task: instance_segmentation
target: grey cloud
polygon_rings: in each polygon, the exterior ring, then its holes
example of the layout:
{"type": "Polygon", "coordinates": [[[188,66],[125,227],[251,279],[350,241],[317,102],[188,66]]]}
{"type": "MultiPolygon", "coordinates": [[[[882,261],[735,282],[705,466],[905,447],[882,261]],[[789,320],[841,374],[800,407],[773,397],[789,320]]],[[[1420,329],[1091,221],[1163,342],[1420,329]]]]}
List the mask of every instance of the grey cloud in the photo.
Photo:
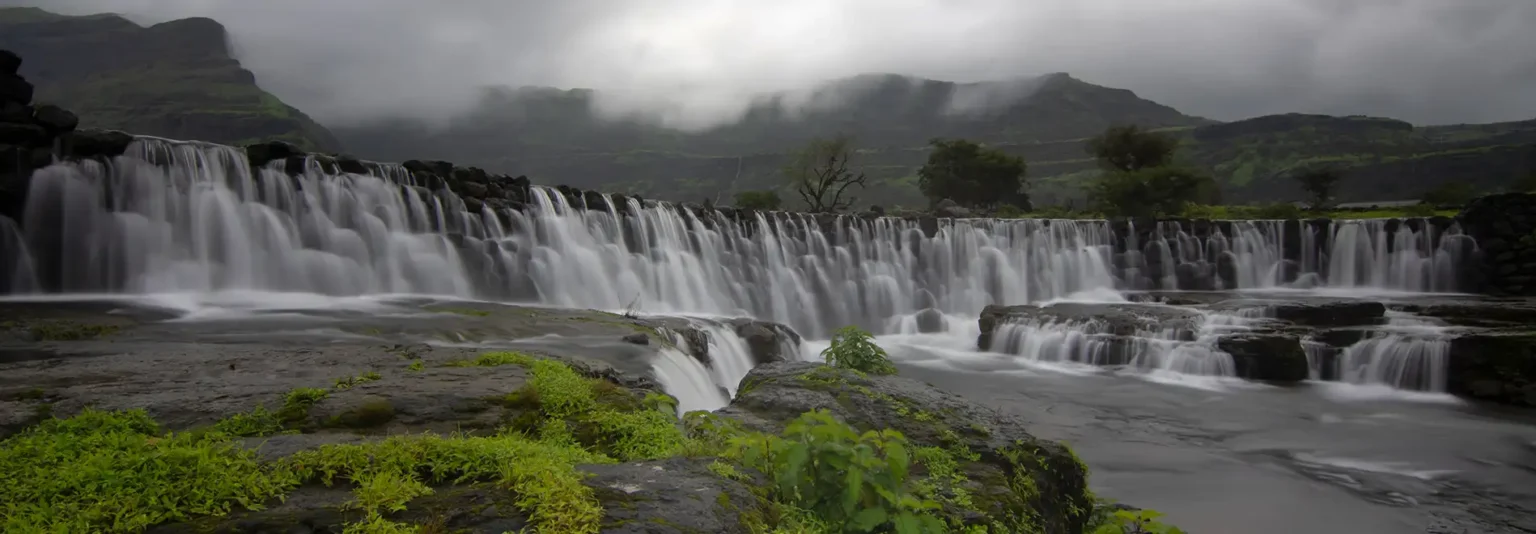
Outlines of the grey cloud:
{"type": "Polygon", "coordinates": [[[1536,2],[1524,0],[785,0],[770,2],[739,0],[442,0],[435,2],[392,0],[54,0],[41,7],[73,13],[114,11],[147,24],[187,16],[211,16],[229,27],[241,58],[268,89],[323,120],[337,122],[386,115],[442,117],[465,109],[486,85],[588,87],[600,90],[599,110],[614,115],[645,114],[684,127],[735,119],[763,91],[801,91],[828,79],[872,72],[892,72],[960,81],[1002,79],[1064,71],[1091,82],[1129,89],[1189,113],[1225,120],[1288,111],[1388,115],[1420,123],[1475,122],[1536,118],[1536,2]]]}

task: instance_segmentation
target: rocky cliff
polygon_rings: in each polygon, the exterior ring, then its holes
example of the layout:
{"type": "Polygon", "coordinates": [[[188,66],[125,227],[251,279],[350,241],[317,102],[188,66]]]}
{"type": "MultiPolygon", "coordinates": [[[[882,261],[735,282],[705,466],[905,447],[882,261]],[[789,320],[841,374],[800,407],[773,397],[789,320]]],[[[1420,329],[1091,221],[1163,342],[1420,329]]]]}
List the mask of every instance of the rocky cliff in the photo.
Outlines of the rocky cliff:
{"type": "Polygon", "coordinates": [[[228,33],[220,23],[206,18],[185,19],[144,27],[112,14],[78,17],[57,15],[35,8],[0,8],[0,49],[9,49],[28,59],[21,71],[36,87],[35,99],[76,111],[85,127],[125,130],[140,134],[182,139],[199,139],[224,143],[244,143],[279,138],[315,150],[338,151],[341,145],[327,129],[258,86],[254,75],[231,56],[228,33]]]}

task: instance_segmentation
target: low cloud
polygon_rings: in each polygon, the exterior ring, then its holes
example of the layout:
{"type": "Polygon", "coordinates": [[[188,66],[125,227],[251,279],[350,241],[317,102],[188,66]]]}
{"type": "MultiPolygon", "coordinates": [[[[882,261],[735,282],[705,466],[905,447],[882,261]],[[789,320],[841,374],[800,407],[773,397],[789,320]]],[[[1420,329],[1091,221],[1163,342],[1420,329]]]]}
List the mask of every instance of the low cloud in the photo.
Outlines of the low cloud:
{"type": "MultiPolygon", "coordinates": [[[[957,81],[1024,80],[1049,72],[1068,72],[1089,82],[1128,89],[1191,114],[1226,120],[1279,112],[1388,115],[1420,123],[1481,122],[1536,118],[1536,2],[1529,0],[943,0],[560,0],[465,0],[434,2],[391,0],[55,0],[39,7],[67,13],[117,12],[144,24],[191,16],[209,16],[228,26],[240,57],[265,88],[330,124],[380,117],[444,118],[467,110],[489,86],[587,87],[599,90],[598,111],[611,116],[641,116],[692,129],[735,120],[766,92],[814,95],[809,89],[828,80],[866,73],[896,73],[957,81]]],[[[954,100],[956,109],[998,101],[999,95],[971,93],[954,100]]],[[[0,5],[41,4],[0,0],[0,5]]]]}

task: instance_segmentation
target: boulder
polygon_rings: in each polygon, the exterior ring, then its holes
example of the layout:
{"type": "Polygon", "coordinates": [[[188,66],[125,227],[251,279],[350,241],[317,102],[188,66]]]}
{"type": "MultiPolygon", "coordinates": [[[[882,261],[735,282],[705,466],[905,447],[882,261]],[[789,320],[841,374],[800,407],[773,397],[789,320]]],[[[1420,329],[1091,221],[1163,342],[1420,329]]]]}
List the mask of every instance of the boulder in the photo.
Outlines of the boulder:
{"type": "Polygon", "coordinates": [[[1466,397],[1519,406],[1536,406],[1536,333],[1526,331],[1513,333],[1485,333],[1462,336],[1451,340],[1447,373],[1447,389],[1450,393],[1466,397]]]}
{"type": "Polygon", "coordinates": [[[33,85],[15,74],[0,73],[0,103],[15,103],[23,105],[31,104],[34,93],[33,85]]]}
{"type": "Polygon", "coordinates": [[[13,75],[17,73],[23,62],[22,58],[17,54],[9,50],[0,49],[0,76],[7,75],[13,75]]]}
{"type": "Polygon", "coordinates": [[[622,341],[637,345],[649,345],[650,341],[648,335],[642,332],[637,332],[632,334],[627,335],[622,338],[622,341]]]}
{"type": "Polygon", "coordinates": [[[932,308],[927,308],[918,312],[915,317],[916,326],[920,333],[940,333],[946,331],[945,319],[943,315],[939,310],[932,308]]]}
{"type": "Polygon", "coordinates": [[[745,340],[756,364],[760,365],[778,362],[798,360],[798,354],[794,352],[799,345],[801,340],[797,333],[787,327],[774,323],[749,320],[734,320],[732,324],[737,334],[745,340]]]}
{"type": "Polygon", "coordinates": [[[1033,437],[1022,419],[990,409],[912,379],[896,376],[864,375],[816,363],[774,363],[753,369],[744,379],[735,400],[716,413],[736,419],[749,429],[779,434],[788,422],[806,411],[822,409],[859,430],[893,429],[902,433],[915,447],[932,446],[974,454],[976,459],[957,457],[960,471],[966,476],[975,508],[984,515],[977,523],[1022,521],[1049,533],[1083,532],[1095,503],[1087,488],[1086,467],[1068,448],[1058,443],[1033,437]]]}
{"type": "Polygon", "coordinates": [[[50,138],[48,134],[42,127],[30,124],[8,123],[0,123],[0,144],[7,144],[29,146],[45,145],[50,138]]]}
{"type": "Polygon", "coordinates": [[[73,157],[86,159],[93,158],[106,158],[115,157],[123,154],[134,139],[132,135],[120,131],[96,130],[78,130],[63,136],[65,153],[73,157]]]}
{"type": "Polygon", "coordinates": [[[244,148],[251,166],[257,168],[265,167],[270,161],[283,160],[296,156],[304,156],[306,153],[294,145],[286,142],[277,141],[266,142],[248,145],[244,148]]]}
{"type": "Polygon", "coordinates": [[[13,102],[0,103],[0,123],[18,123],[25,124],[33,122],[34,115],[34,111],[32,107],[13,102]]]}
{"type": "Polygon", "coordinates": [[[337,156],[336,163],[341,172],[360,175],[366,175],[370,174],[369,170],[366,165],[355,157],[347,156],[337,156]]]}
{"type": "Polygon", "coordinates": [[[79,126],[79,119],[74,113],[55,105],[46,104],[35,107],[35,122],[48,132],[48,136],[57,136],[74,131],[79,126]]]}
{"type": "Polygon", "coordinates": [[[1293,336],[1268,334],[1237,334],[1218,339],[1217,348],[1233,357],[1238,376],[1250,380],[1277,382],[1297,382],[1308,379],[1310,372],[1310,366],[1299,338],[1293,336]]]}
{"type": "Polygon", "coordinates": [[[935,206],[935,214],[940,217],[953,218],[965,218],[972,217],[974,213],[969,209],[961,206],[951,199],[943,199],[935,206]]]}

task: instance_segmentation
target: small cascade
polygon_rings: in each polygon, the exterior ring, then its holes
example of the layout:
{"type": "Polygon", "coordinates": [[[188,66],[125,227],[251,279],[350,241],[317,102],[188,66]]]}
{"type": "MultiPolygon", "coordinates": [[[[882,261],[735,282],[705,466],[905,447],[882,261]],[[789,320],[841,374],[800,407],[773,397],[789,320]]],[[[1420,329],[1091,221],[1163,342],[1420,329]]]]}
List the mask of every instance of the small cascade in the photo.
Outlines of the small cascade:
{"type": "Polygon", "coordinates": [[[1444,392],[1446,388],[1451,337],[1443,326],[1429,320],[1401,312],[1388,311],[1388,324],[1385,329],[1344,349],[1338,355],[1336,364],[1338,380],[1349,383],[1386,385],[1398,389],[1432,392],[1444,392]]]}
{"type": "Polygon", "coordinates": [[[23,234],[14,221],[7,217],[0,216],[0,294],[33,293],[41,289],[34,271],[34,263],[23,234]]]}
{"type": "Polygon", "coordinates": [[[682,335],[671,331],[672,342],[685,352],[706,358],[715,384],[725,391],[728,397],[734,397],[740,382],[756,364],[752,352],[743,338],[729,326],[706,320],[697,320],[692,327],[697,335],[682,335]]]}
{"type": "Polygon", "coordinates": [[[682,350],[666,347],[658,351],[658,356],[652,364],[652,369],[656,379],[668,393],[678,399],[679,414],[696,410],[712,411],[727,406],[731,397],[717,385],[708,368],[682,350]]]}
{"type": "Polygon", "coordinates": [[[1030,361],[1049,363],[1072,363],[1102,366],[1125,366],[1148,371],[1162,371],[1187,375],[1228,377],[1236,375],[1236,366],[1231,356],[1217,349],[1215,343],[1218,336],[1229,328],[1220,322],[1204,322],[1193,328],[1138,329],[1129,335],[1100,320],[1083,321],[1019,321],[999,325],[993,337],[993,351],[1018,356],[1030,361]]]}

